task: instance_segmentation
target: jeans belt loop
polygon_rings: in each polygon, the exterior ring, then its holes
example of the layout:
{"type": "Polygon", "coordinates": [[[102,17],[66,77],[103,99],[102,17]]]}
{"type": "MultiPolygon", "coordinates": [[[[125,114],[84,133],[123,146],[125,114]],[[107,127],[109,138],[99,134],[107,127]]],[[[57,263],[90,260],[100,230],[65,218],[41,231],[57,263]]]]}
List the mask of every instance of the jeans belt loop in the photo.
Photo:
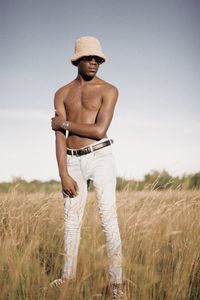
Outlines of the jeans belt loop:
{"type": "Polygon", "coordinates": [[[91,154],[93,152],[93,148],[92,145],[89,145],[90,151],[91,154]]]}

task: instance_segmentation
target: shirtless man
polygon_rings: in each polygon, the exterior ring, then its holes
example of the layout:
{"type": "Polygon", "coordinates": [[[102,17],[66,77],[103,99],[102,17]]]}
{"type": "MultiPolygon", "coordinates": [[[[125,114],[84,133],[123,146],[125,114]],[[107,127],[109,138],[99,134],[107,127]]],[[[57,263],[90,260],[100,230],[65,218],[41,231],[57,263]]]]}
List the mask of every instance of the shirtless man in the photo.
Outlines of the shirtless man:
{"type": "Polygon", "coordinates": [[[54,280],[50,285],[52,287],[61,285],[70,279],[75,277],[79,244],[80,240],[80,232],[87,194],[87,180],[92,177],[95,191],[97,196],[99,210],[101,218],[102,226],[106,236],[106,242],[109,261],[109,272],[112,285],[112,294],[113,299],[121,299],[122,293],[121,242],[118,225],[116,210],[116,199],[115,195],[116,181],[115,166],[111,146],[113,141],[107,138],[107,130],[111,122],[118,95],[117,89],[112,85],[100,79],[96,75],[100,64],[105,62],[106,58],[102,51],[100,43],[95,37],[81,37],[76,41],[75,48],[75,52],[71,60],[72,64],[78,67],[78,74],[75,80],[58,90],[55,95],[55,107],[56,115],[52,120],[52,129],[55,130],[56,138],[56,154],[63,192],[64,200],[65,224],[65,251],[66,255],[64,268],[62,278],[54,280]],[[67,139],[66,132],[68,133],[67,139]]]}

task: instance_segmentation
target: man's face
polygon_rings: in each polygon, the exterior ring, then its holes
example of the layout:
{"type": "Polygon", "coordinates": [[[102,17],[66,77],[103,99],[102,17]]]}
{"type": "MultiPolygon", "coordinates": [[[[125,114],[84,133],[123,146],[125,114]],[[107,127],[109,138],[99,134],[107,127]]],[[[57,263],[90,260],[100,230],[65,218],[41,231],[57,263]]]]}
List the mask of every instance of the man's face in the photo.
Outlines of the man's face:
{"type": "Polygon", "coordinates": [[[83,56],[79,61],[78,65],[78,69],[79,73],[89,77],[94,77],[96,74],[98,70],[100,64],[103,63],[103,59],[99,58],[101,57],[93,56],[83,56]]]}

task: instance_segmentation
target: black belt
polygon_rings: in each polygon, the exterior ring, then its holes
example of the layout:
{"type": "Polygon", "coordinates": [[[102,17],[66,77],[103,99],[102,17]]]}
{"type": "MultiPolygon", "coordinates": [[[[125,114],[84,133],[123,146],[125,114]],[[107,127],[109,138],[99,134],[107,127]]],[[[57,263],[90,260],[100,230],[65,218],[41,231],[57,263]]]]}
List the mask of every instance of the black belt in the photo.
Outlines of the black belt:
{"type": "Polygon", "coordinates": [[[86,147],[81,149],[75,150],[73,150],[67,149],[67,154],[71,155],[80,156],[85,155],[98,150],[110,145],[114,142],[113,141],[111,138],[111,140],[107,140],[102,142],[101,143],[89,146],[86,147]]]}

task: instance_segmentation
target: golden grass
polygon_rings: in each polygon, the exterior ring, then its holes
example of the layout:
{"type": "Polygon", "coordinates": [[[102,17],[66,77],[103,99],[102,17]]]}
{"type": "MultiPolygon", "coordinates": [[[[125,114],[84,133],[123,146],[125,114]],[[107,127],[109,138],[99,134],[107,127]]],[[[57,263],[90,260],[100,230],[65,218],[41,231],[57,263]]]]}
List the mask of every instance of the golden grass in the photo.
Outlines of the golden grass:
{"type": "MultiPolygon", "coordinates": [[[[88,202],[85,213],[79,254],[77,278],[69,283],[67,287],[60,290],[44,291],[43,287],[47,286],[49,282],[56,278],[60,277],[62,270],[64,253],[63,248],[63,202],[60,193],[47,194],[43,193],[23,194],[14,190],[6,194],[0,195],[0,294],[0,300],[29,300],[42,299],[55,300],[110,299],[104,287],[108,284],[107,261],[104,236],[101,230],[94,193],[89,193],[88,202]],[[105,292],[104,296],[100,297],[101,292],[105,292]]],[[[123,264],[126,295],[126,299],[134,300],[176,300],[200,300],[200,236],[199,232],[200,226],[199,218],[200,214],[200,196],[199,192],[170,191],[162,192],[155,191],[131,192],[124,191],[117,194],[118,213],[123,249],[123,264]]]]}

